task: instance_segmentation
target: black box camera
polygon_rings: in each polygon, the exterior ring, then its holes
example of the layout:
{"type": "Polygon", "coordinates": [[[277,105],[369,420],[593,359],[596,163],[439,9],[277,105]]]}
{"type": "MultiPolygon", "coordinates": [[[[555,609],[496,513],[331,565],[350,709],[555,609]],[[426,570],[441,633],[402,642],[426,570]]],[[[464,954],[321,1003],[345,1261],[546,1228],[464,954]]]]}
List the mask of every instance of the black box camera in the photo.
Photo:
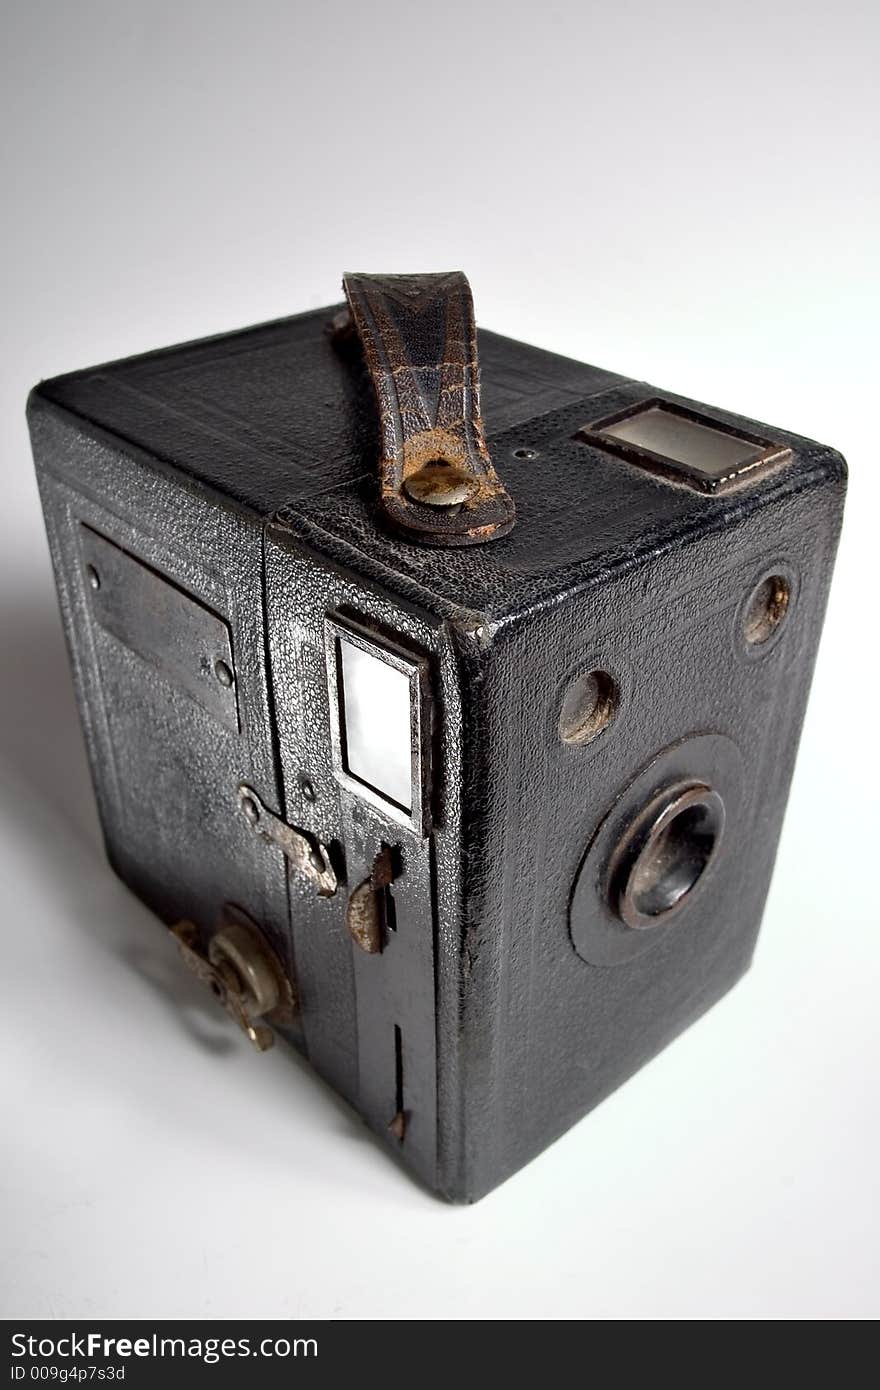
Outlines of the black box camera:
{"type": "Polygon", "coordinates": [[[842,457],[821,445],[483,331],[476,335],[467,281],[458,275],[345,278],[348,304],[44,382],[31,394],[29,418],[49,538],[108,854],[116,871],[173,931],[184,958],[261,1050],[279,1033],[300,1050],[426,1184],[459,1201],[478,1198],[539,1152],[717,1000],[749,966],[771,874],[831,575],[846,482],[842,457]]]}

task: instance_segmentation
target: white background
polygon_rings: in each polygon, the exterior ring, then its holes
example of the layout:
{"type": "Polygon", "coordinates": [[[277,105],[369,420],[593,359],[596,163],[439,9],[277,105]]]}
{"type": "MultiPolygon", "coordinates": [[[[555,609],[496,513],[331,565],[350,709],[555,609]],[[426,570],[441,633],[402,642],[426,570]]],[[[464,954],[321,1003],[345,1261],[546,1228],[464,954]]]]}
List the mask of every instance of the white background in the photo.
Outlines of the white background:
{"type": "Polygon", "coordinates": [[[865,3],[458,3],[77,3],[3,3],[0,86],[3,197],[0,612],[0,900],[2,906],[0,1311],[9,1316],[304,1316],[369,1318],[864,1319],[878,1314],[878,779],[877,739],[878,385],[878,6],[865,3]],[[39,377],[338,300],[342,269],[409,270],[460,267],[468,271],[482,324],[840,446],[853,469],[844,538],[773,887],[754,970],[721,1005],[542,1157],[473,1209],[450,1208],[420,1191],[381,1152],[351,1112],[282,1049],[257,1057],[185,976],[157,923],[113,877],[103,859],[63,648],[24,423],[25,392],[39,377]]]}

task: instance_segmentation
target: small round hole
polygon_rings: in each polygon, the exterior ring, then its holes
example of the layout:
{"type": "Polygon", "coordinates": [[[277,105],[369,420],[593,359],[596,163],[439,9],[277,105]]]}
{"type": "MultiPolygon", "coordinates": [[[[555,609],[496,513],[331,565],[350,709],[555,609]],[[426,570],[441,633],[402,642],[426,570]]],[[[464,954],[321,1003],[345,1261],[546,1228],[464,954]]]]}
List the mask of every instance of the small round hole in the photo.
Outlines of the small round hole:
{"type": "Polygon", "coordinates": [[[617,683],[607,672],[597,669],[578,676],[569,686],[564,696],[559,721],[559,734],[564,742],[579,745],[590,742],[609,725],[615,715],[619,698],[617,683]]]}
{"type": "Polygon", "coordinates": [[[100,589],[101,585],[101,581],[99,573],[94,565],[88,564],[86,567],[86,574],[90,587],[96,591],[100,589]]]}
{"type": "Polygon", "coordinates": [[[789,609],[791,594],[790,587],[786,579],[779,575],[771,575],[763,580],[756,586],[747,603],[743,620],[744,633],[748,644],[757,645],[765,643],[783,622],[789,609]]]}
{"type": "Polygon", "coordinates": [[[217,680],[223,687],[228,688],[232,686],[233,682],[233,675],[232,671],[227,663],[221,659],[217,659],[214,664],[214,673],[217,680]]]}
{"type": "Polygon", "coordinates": [[[526,447],[521,447],[513,450],[513,457],[523,460],[531,460],[538,457],[538,451],[532,448],[526,447]]]}

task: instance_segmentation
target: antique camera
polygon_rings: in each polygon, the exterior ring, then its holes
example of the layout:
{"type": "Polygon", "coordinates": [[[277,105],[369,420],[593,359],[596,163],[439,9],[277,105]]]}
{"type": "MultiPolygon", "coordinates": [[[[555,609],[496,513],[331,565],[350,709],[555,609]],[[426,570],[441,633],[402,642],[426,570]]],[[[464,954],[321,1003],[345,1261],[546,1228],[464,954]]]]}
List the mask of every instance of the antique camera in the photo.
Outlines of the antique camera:
{"type": "Polygon", "coordinates": [[[29,419],[49,539],[108,855],[119,876],[162,918],[189,964],[260,1050],[279,1034],[300,1050],[425,1184],[456,1200],[475,1200],[532,1158],[715,1002],[748,968],[768,888],[830,580],[845,490],[845,462],[831,448],[475,328],[468,282],[456,274],[345,277],[347,304],[43,382],[31,393],[29,419]]]}

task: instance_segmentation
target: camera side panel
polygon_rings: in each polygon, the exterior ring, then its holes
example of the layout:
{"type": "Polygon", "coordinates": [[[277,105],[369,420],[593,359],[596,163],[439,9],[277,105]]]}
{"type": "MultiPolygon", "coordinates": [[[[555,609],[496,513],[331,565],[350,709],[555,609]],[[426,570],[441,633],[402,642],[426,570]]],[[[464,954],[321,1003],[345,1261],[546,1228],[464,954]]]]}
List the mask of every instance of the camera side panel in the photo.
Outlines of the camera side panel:
{"type": "MultiPolygon", "coordinates": [[[[255,925],[288,975],[294,975],[283,854],[257,839],[240,812],[239,787],[247,783],[267,806],[277,806],[279,791],[272,745],[262,612],[262,527],[258,520],[187,485],[172,469],[160,468],[137,449],[86,427],[80,419],[34,398],[29,414],[38,479],[75,686],[108,856],[118,875],[169,927],[186,920],[206,942],[232,909],[255,925]]],[[[161,956],[144,964],[150,973],[175,979],[179,965],[173,943],[167,943],[167,972],[161,956]]],[[[296,1017],[286,1017],[281,1029],[291,1042],[302,1044],[296,1017]]]]}

